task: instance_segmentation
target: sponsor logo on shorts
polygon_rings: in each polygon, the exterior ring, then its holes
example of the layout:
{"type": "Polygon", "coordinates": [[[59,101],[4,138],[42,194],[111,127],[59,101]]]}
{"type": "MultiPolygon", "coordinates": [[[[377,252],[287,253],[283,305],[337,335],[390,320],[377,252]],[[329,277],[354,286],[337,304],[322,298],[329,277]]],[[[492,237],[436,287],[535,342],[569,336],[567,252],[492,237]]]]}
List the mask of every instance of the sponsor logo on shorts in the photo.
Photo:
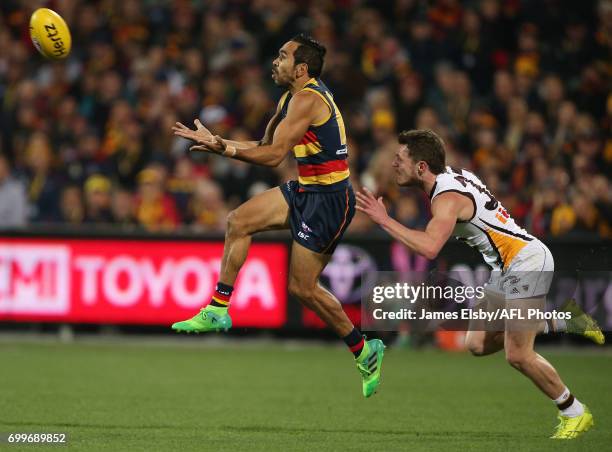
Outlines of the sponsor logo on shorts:
{"type": "Polygon", "coordinates": [[[306,224],[302,220],[301,226],[303,230],[309,233],[311,233],[313,232],[311,228],[306,224]]]}
{"type": "Polygon", "coordinates": [[[304,240],[308,240],[309,236],[309,235],[306,234],[301,231],[299,231],[297,235],[304,240]]]}

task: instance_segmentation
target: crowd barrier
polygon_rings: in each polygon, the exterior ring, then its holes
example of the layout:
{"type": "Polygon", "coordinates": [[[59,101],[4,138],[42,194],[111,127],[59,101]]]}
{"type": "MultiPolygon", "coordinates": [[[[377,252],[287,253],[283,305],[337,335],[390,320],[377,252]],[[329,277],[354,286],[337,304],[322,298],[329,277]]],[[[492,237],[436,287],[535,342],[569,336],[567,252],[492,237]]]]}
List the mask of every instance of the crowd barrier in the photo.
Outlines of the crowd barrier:
{"type": "MultiPolygon", "coordinates": [[[[90,231],[30,231],[0,232],[0,322],[38,322],[123,325],[167,325],[190,316],[209,299],[218,276],[223,247],[222,236],[171,235],[90,231]]],[[[384,236],[352,236],[347,237],[337,249],[322,275],[321,281],[338,297],[352,320],[359,322],[361,289],[375,271],[413,272],[461,270],[477,278],[488,268],[476,252],[458,242],[450,241],[435,261],[429,261],[384,236]]],[[[316,316],[304,309],[286,293],[291,243],[288,236],[274,235],[255,241],[238,279],[232,301],[232,316],[236,327],[275,329],[318,328],[323,326],[316,316]]],[[[607,330],[612,329],[611,242],[582,239],[546,241],[555,258],[555,268],[568,274],[599,275],[577,297],[590,297],[586,304],[593,307],[593,313],[607,330]]]]}

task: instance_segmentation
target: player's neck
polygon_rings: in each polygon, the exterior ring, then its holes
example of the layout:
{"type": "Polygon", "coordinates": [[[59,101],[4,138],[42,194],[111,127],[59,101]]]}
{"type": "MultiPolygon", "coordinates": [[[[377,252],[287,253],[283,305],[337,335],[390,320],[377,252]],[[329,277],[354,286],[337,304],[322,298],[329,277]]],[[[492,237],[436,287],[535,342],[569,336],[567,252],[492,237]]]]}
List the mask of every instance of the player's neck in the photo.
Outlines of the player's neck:
{"type": "Polygon", "coordinates": [[[432,192],[433,189],[436,182],[436,178],[437,176],[431,173],[427,173],[423,178],[422,180],[423,184],[423,189],[428,196],[431,196],[432,192]]]}
{"type": "Polygon", "coordinates": [[[297,79],[292,83],[291,84],[289,90],[292,95],[293,95],[303,89],[304,87],[313,77],[307,76],[309,75],[305,75],[297,79]]]}

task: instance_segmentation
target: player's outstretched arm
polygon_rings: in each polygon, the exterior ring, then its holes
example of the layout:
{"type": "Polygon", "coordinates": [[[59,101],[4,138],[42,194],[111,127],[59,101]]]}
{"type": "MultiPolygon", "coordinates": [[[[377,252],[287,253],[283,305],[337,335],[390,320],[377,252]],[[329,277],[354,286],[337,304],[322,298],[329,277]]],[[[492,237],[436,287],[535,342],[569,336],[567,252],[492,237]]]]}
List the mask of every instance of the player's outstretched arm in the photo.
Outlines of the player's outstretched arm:
{"type": "MultiPolygon", "coordinates": [[[[211,132],[201,123],[199,119],[195,119],[194,122],[196,129],[192,130],[180,122],[176,122],[172,129],[175,135],[192,140],[202,146],[207,146],[216,144],[216,140],[211,132]]],[[[255,141],[239,141],[223,139],[227,146],[232,146],[238,149],[245,149],[260,145],[267,145],[271,143],[274,132],[281,119],[281,103],[279,102],[275,113],[268,123],[265,130],[264,136],[259,142],[255,141]]],[[[193,150],[204,150],[195,145],[193,150]]]]}
{"type": "Polygon", "coordinates": [[[236,148],[220,137],[213,137],[214,143],[204,144],[200,146],[193,146],[190,150],[200,150],[215,153],[247,162],[267,166],[277,166],[282,162],[289,151],[302,139],[310,124],[314,123],[321,108],[328,108],[318,97],[306,92],[300,92],[293,97],[289,104],[287,114],[277,125],[273,134],[272,143],[260,146],[256,145],[249,148],[236,148]]]}
{"type": "Polygon", "coordinates": [[[451,235],[457,221],[462,204],[455,199],[456,194],[452,193],[442,194],[435,198],[432,204],[432,218],[423,232],[406,227],[389,216],[380,196],[377,200],[370,191],[364,188],[361,192],[357,193],[357,210],[364,212],[375,222],[393,237],[417,253],[431,260],[435,258],[451,235]]]}
{"type": "MultiPolygon", "coordinates": [[[[196,129],[192,130],[180,122],[176,122],[172,129],[175,135],[194,141],[200,145],[205,145],[214,144],[216,141],[214,135],[201,123],[199,119],[195,119],[194,122],[196,129]]],[[[259,143],[255,141],[241,141],[225,140],[227,144],[239,148],[249,148],[257,145],[259,143]]]]}

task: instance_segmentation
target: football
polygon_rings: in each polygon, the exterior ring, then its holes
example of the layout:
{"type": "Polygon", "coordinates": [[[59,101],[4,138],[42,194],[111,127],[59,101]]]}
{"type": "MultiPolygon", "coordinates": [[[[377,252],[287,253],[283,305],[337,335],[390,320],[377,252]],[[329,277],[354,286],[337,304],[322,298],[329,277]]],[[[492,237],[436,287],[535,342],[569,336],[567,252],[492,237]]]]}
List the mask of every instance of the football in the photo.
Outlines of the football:
{"type": "Polygon", "coordinates": [[[69,55],[71,48],[71,36],[70,31],[66,23],[61,16],[51,9],[45,8],[39,8],[32,14],[29,25],[30,29],[30,34],[33,44],[40,53],[47,58],[52,59],[64,59],[69,55]]]}

